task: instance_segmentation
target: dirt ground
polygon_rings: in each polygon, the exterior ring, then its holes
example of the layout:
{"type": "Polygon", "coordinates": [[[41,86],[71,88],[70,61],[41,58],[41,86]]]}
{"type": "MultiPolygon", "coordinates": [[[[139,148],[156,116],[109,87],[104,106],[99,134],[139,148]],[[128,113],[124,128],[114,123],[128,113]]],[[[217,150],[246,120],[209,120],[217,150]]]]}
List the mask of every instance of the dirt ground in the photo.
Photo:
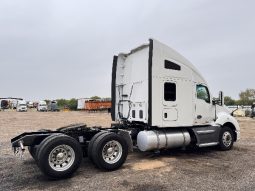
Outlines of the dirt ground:
{"type": "Polygon", "coordinates": [[[0,112],[0,190],[101,190],[122,190],[120,191],[130,190],[136,191],[179,190],[255,190],[255,119],[245,118],[238,118],[241,129],[241,140],[234,144],[234,148],[230,151],[225,152],[219,151],[215,148],[200,149],[189,151],[179,150],[164,152],[160,154],[135,152],[130,153],[126,162],[121,169],[111,172],[105,172],[95,168],[91,162],[85,158],[77,172],[69,179],[54,181],[48,180],[39,170],[31,156],[26,152],[23,161],[13,155],[11,148],[10,139],[15,136],[26,131],[32,131],[44,128],[53,129],[73,123],[85,123],[91,126],[101,125],[102,126],[109,126],[111,122],[110,115],[105,113],[68,112],[46,113],[42,113],[30,111],[26,113],[21,113],[9,111],[0,112]]]}

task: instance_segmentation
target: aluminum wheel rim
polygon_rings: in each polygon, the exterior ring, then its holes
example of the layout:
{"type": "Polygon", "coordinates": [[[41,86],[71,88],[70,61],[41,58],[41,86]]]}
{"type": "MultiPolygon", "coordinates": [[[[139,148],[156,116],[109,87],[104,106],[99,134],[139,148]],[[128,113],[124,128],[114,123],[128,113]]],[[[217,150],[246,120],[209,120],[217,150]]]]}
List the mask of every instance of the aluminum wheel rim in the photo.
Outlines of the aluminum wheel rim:
{"type": "Polygon", "coordinates": [[[54,148],[51,152],[48,159],[50,167],[54,170],[57,171],[64,171],[68,169],[73,165],[75,158],[75,153],[73,149],[73,148],[68,145],[63,145],[65,144],[61,145],[60,145],[54,148]]]}
{"type": "Polygon", "coordinates": [[[108,142],[107,142],[103,148],[102,152],[102,156],[105,162],[109,164],[112,164],[118,162],[122,155],[122,148],[121,144],[118,141],[112,140],[108,142]]]}
{"type": "Polygon", "coordinates": [[[232,136],[230,132],[227,131],[223,133],[222,140],[223,144],[227,147],[229,147],[231,145],[232,141],[232,136]]]}

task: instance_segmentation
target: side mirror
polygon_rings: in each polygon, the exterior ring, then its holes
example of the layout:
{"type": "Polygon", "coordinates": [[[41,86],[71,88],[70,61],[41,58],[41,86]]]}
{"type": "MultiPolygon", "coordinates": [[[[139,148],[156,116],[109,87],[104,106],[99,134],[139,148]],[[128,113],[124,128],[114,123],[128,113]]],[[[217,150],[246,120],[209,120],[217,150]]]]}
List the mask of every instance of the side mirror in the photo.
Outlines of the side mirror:
{"type": "Polygon", "coordinates": [[[224,98],[223,93],[221,90],[219,93],[219,97],[217,98],[213,98],[212,103],[214,105],[219,104],[217,105],[223,106],[224,104],[224,98]]]}
{"type": "Polygon", "coordinates": [[[221,91],[219,92],[219,96],[220,104],[219,105],[223,106],[224,104],[224,99],[223,92],[221,91]]]}

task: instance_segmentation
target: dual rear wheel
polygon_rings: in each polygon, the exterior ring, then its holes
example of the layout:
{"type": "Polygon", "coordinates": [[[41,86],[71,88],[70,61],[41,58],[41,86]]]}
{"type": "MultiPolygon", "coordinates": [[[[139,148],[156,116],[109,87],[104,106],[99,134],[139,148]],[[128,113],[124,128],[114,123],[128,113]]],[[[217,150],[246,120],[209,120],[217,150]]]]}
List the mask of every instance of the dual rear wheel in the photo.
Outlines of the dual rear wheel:
{"type": "MultiPolygon", "coordinates": [[[[34,146],[28,148],[30,153],[35,160],[38,166],[43,173],[47,176],[54,179],[64,178],[70,176],[77,170],[81,163],[83,155],[83,152],[80,143],[75,139],[69,136],[62,134],[52,134],[44,139],[39,145],[34,146]]],[[[119,135],[115,133],[107,132],[99,132],[93,137],[89,143],[88,150],[88,155],[91,161],[99,168],[107,170],[114,170],[119,168],[125,161],[127,157],[128,151],[128,147],[126,141],[119,135]]]]}
{"type": "Polygon", "coordinates": [[[111,171],[111,170],[115,170],[122,166],[126,159],[128,154],[128,146],[126,142],[123,137],[115,133],[107,132],[101,132],[97,134],[91,139],[91,140],[88,147],[88,155],[90,160],[99,168],[111,171]]]}
{"type": "Polygon", "coordinates": [[[82,149],[79,143],[73,138],[69,136],[62,134],[53,134],[43,140],[37,148],[36,153],[34,158],[36,161],[38,166],[43,173],[47,176],[54,179],[65,178],[70,176],[77,170],[81,163],[82,159],[82,149]]]}

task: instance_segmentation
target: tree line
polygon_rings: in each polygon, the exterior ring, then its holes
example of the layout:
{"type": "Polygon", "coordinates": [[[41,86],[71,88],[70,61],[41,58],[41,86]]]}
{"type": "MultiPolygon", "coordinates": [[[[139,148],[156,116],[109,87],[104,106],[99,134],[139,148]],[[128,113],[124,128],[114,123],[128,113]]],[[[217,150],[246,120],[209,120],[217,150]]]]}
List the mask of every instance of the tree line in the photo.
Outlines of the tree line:
{"type": "MultiPolygon", "coordinates": [[[[67,108],[71,110],[77,110],[78,100],[79,99],[73,98],[71,99],[56,99],[57,103],[57,104],[60,109],[67,108]]],[[[89,98],[93,100],[100,99],[100,97],[98,96],[93,96],[89,98]]],[[[49,100],[45,100],[47,104],[51,101],[49,100]]]]}
{"type": "Polygon", "coordinates": [[[225,105],[253,105],[251,104],[255,103],[255,89],[246,89],[245,91],[241,91],[239,94],[239,99],[236,100],[230,97],[231,96],[226,96],[224,97],[224,101],[225,105]]]}

